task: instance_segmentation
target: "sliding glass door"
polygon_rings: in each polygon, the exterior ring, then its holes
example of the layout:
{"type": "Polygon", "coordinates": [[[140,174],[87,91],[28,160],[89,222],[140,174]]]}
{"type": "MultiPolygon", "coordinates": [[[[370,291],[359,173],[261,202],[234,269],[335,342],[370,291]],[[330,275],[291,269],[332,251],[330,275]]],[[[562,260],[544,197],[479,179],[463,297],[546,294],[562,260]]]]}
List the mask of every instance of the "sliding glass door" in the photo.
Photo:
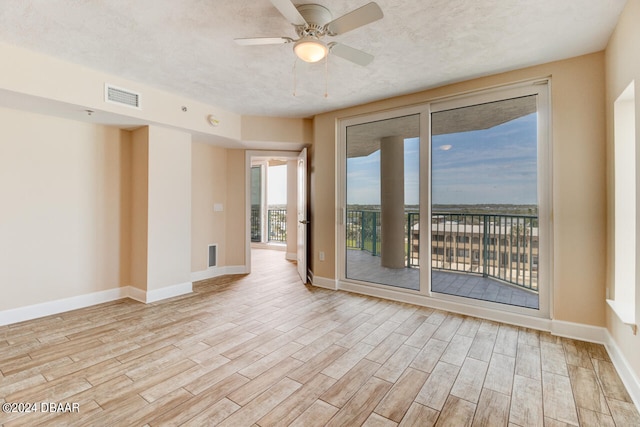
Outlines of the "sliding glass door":
{"type": "Polygon", "coordinates": [[[346,142],[345,146],[346,166],[345,263],[345,277],[353,280],[414,290],[420,290],[419,276],[418,241],[412,234],[418,230],[414,227],[419,217],[419,185],[420,114],[402,116],[351,125],[346,128],[346,142]]]}
{"type": "MultiPolygon", "coordinates": [[[[418,106],[348,119],[341,122],[341,219],[340,278],[342,288],[389,296],[389,289],[399,292],[442,301],[444,307],[449,301],[543,317],[548,316],[551,261],[551,160],[549,142],[547,81],[543,81],[443,100],[418,106]]],[[[412,297],[399,297],[410,302],[412,297]]]]}
{"type": "Polygon", "coordinates": [[[431,291],[438,293],[534,309],[539,309],[539,247],[538,140],[538,94],[531,94],[476,104],[443,109],[431,114],[431,247],[431,291]]]}

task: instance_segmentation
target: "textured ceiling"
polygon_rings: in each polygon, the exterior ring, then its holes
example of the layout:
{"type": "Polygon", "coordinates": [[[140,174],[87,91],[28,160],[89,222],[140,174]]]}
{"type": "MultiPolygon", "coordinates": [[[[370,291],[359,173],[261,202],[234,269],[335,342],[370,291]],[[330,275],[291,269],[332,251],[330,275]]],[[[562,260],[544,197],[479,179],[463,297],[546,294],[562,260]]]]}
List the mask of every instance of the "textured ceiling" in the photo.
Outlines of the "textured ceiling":
{"type": "MultiPolygon", "coordinates": [[[[375,60],[365,68],[336,57],[329,57],[326,78],[328,97],[325,97],[325,63],[296,63],[291,44],[263,46],[239,46],[232,39],[246,37],[295,36],[295,30],[268,0],[0,0],[0,40],[96,69],[132,79],[240,114],[292,117],[302,117],[475,77],[603,50],[626,0],[376,0],[385,14],[384,19],[332,39],[375,55],[375,60]]],[[[331,9],[334,18],[365,4],[369,0],[310,0],[331,9]]]]}

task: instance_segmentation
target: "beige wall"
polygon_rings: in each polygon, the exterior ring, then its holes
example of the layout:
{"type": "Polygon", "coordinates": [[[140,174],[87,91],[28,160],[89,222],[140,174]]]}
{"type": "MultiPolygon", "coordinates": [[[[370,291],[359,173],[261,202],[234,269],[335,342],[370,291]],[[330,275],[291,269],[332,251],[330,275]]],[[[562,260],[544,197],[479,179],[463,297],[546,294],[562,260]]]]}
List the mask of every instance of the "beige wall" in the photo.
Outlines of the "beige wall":
{"type": "Polygon", "coordinates": [[[130,201],[127,188],[130,177],[130,134],[116,129],[14,110],[0,108],[0,280],[0,311],[111,289],[128,284],[129,268],[128,262],[130,201]]]}
{"type": "MultiPolygon", "coordinates": [[[[607,135],[607,181],[608,197],[607,201],[608,213],[608,255],[607,286],[612,292],[614,287],[613,265],[614,245],[614,177],[613,103],[627,86],[635,80],[636,124],[636,147],[640,146],[640,55],[638,55],[638,46],[640,46],[640,1],[628,1],[606,49],[606,101],[607,135]]],[[[607,306],[606,311],[607,329],[634,371],[636,376],[640,378],[640,334],[634,335],[631,328],[621,323],[616,314],[607,306]]],[[[640,293],[636,284],[636,322],[640,321],[640,293]]]]}
{"type": "Polygon", "coordinates": [[[192,100],[133,81],[68,62],[44,54],[38,53],[0,42],[0,56],[3,60],[3,68],[0,74],[0,91],[5,90],[19,94],[47,99],[50,108],[58,110],[56,114],[67,112],[74,114],[84,114],[84,109],[89,108],[98,112],[102,111],[127,116],[126,123],[150,124],[154,123],[166,125],[215,137],[229,138],[239,140],[241,134],[240,115],[226,111],[217,107],[192,100]],[[142,109],[136,109],[104,101],[104,88],[105,82],[141,94],[142,109]],[[219,125],[215,127],[210,126],[205,119],[212,113],[219,121],[219,125]],[[182,112],[182,106],[187,107],[187,112],[182,112]]]}
{"type": "Polygon", "coordinates": [[[305,145],[311,144],[313,140],[313,121],[310,119],[282,118],[258,116],[242,116],[241,123],[241,139],[246,142],[258,143],[263,142],[269,144],[267,148],[272,149],[290,149],[296,150],[305,145]],[[286,143],[282,145],[274,146],[273,143],[286,143]],[[291,148],[286,147],[287,144],[293,145],[291,148]]]}
{"type": "Polygon", "coordinates": [[[227,199],[227,150],[225,149],[201,143],[192,143],[192,233],[191,250],[192,254],[191,271],[196,272],[207,270],[208,266],[208,244],[218,244],[217,261],[219,267],[226,266],[226,218],[229,207],[226,203],[227,199]],[[222,204],[223,211],[214,212],[214,204],[222,204]]]}
{"type": "Polygon", "coordinates": [[[148,197],[148,235],[147,258],[147,291],[169,286],[191,282],[191,136],[185,133],[152,125],[149,129],[149,160],[148,174],[149,178],[148,197]]]}
{"type": "Polygon", "coordinates": [[[248,239],[247,234],[247,221],[245,193],[245,150],[227,149],[227,194],[226,205],[227,209],[226,232],[226,266],[245,266],[245,250],[248,239]]]}
{"type": "Polygon", "coordinates": [[[554,266],[553,319],[599,326],[605,325],[605,311],[603,302],[605,294],[605,259],[602,252],[606,239],[606,203],[604,179],[605,174],[604,67],[604,53],[593,54],[468,81],[317,116],[314,125],[315,140],[311,157],[311,255],[310,264],[315,277],[334,279],[336,275],[335,250],[336,208],[335,202],[336,122],[342,118],[414,104],[423,103],[442,97],[530,79],[551,76],[553,167],[554,266]],[[325,251],[326,261],[319,262],[318,251],[325,251]]]}
{"type": "Polygon", "coordinates": [[[148,127],[143,127],[132,132],[131,191],[131,246],[131,280],[128,284],[144,291],[147,287],[147,253],[148,231],[148,174],[149,132],[148,127]]]}

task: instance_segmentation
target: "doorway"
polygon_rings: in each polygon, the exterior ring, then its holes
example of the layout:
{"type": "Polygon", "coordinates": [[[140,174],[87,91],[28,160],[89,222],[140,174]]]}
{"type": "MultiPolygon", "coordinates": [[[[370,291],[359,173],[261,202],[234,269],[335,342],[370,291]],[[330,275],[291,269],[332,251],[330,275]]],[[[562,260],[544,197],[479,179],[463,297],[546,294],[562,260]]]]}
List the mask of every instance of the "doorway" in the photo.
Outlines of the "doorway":
{"type": "Polygon", "coordinates": [[[284,258],[297,264],[302,282],[307,283],[307,222],[306,177],[306,148],[301,152],[275,151],[246,151],[246,162],[247,225],[246,262],[249,272],[251,264],[251,249],[268,249],[282,252],[284,258]]]}
{"type": "Polygon", "coordinates": [[[285,159],[270,159],[268,160],[258,160],[251,163],[251,241],[254,246],[258,244],[267,245],[273,248],[285,249],[287,244],[288,172],[289,165],[285,159]]]}

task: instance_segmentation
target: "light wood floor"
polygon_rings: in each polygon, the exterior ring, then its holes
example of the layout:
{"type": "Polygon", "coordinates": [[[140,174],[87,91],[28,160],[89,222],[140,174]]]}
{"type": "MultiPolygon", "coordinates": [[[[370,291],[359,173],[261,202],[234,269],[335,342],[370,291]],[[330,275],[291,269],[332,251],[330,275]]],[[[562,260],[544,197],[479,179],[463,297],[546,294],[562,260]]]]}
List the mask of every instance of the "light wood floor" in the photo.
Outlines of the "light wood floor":
{"type": "Polygon", "coordinates": [[[181,425],[268,426],[272,425],[463,426],[565,426],[640,426],[640,418],[602,346],[554,337],[549,334],[426,308],[304,286],[298,282],[294,266],[281,259],[284,253],[254,250],[254,274],[222,278],[196,284],[194,294],[149,305],[124,300],[0,328],[0,402],[78,402],[81,413],[45,414],[0,413],[3,425],[181,425]]]}

